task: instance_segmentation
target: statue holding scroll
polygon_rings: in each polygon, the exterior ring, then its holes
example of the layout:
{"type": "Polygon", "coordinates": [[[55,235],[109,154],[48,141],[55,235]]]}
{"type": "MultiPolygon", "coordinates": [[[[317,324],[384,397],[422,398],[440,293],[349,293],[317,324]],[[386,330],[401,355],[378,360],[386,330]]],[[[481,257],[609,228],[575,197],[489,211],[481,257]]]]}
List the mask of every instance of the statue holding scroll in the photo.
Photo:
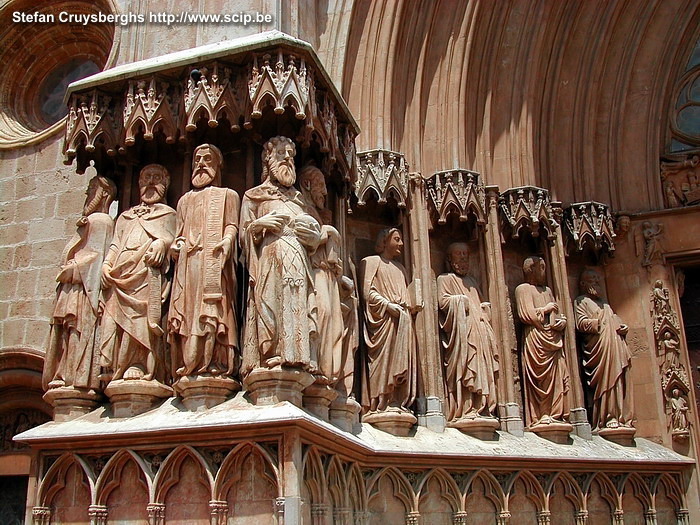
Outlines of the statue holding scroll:
{"type": "Polygon", "coordinates": [[[170,266],[168,252],[175,235],[176,211],[163,203],[170,179],[167,169],[157,164],[149,164],[140,171],[139,182],[141,203],[118,216],[115,228],[115,234],[102,268],[102,284],[104,299],[104,310],[101,328],[101,344],[102,366],[113,381],[124,379],[142,379],[148,382],[156,377],[163,383],[165,379],[164,358],[164,334],[162,326],[162,305],[167,299],[171,286],[165,274],[170,266]]]}
{"type": "Polygon", "coordinates": [[[239,196],[234,190],[220,187],[223,155],[214,145],[202,144],[195,149],[193,155],[192,189],[180,198],[177,207],[176,237],[170,250],[176,262],[168,321],[169,337],[177,376],[184,377],[192,375],[213,377],[234,375],[237,365],[238,331],[234,308],[236,295],[235,263],[236,259],[236,238],[238,230],[239,196]]]}
{"type": "Polygon", "coordinates": [[[95,175],[89,181],[83,213],[77,223],[77,231],[64,250],[61,269],[57,278],[58,285],[56,302],[51,323],[51,337],[46,356],[43,374],[43,385],[45,389],[55,389],[65,387],[90,390],[99,388],[99,365],[96,344],[96,332],[99,318],[100,276],[103,261],[112,239],[114,222],[108,213],[110,205],[116,196],[116,186],[109,178],[98,176],[94,167],[90,166],[85,172],[95,175]]]}
{"type": "Polygon", "coordinates": [[[417,345],[412,314],[418,307],[410,301],[405,267],[394,259],[400,256],[403,246],[402,235],[396,227],[380,231],[375,248],[378,254],[363,259],[361,265],[362,290],[365,306],[365,335],[369,372],[367,391],[369,412],[380,412],[390,409],[408,411],[415,398],[417,374],[417,345]]]}
{"type": "Polygon", "coordinates": [[[577,332],[581,334],[583,343],[584,365],[588,381],[593,391],[593,429],[614,429],[622,426],[631,427],[633,417],[631,394],[628,374],[631,366],[631,354],[624,339],[629,329],[613,311],[608,303],[604,300],[601,284],[602,277],[596,270],[588,269],[581,274],[579,285],[581,294],[574,301],[577,332]]]}
{"type": "Polygon", "coordinates": [[[528,421],[530,428],[563,421],[568,416],[569,410],[567,397],[570,377],[564,354],[563,335],[567,320],[564,316],[559,314],[559,307],[550,288],[546,284],[546,270],[545,261],[539,257],[529,257],[524,261],[523,270],[526,282],[516,287],[515,296],[518,316],[523,324],[522,364],[525,387],[528,421]]]}
{"type": "Polygon", "coordinates": [[[307,206],[301,194],[293,185],[297,179],[294,161],[296,147],[289,138],[278,136],[269,140],[263,147],[262,160],[263,168],[262,183],[246,192],[242,202],[240,242],[247,264],[249,273],[247,314],[245,322],[243,368],[244,375],[258,368],[294,367],[316,372],[316,363],[310,349],[317,334],[315,296],[310,256],[316,249],[321,239],[321,227],[317,219],[307,212],[307,206]]]}
{"type": "Polygon", "coordinates": [[[460,242],[449,245],[447,252],[447,261],[453,271],[437,277],[438,304],[440,311],[440,325],[441,329],[447,397],[446,417],[448,421],[481,417],[492,417],[497,404],[496,379],[499,369],[499,354],[490,320],[490,303],[481,302],[479,291],[475,280],[468,275],[468,246],[460,242]]]}

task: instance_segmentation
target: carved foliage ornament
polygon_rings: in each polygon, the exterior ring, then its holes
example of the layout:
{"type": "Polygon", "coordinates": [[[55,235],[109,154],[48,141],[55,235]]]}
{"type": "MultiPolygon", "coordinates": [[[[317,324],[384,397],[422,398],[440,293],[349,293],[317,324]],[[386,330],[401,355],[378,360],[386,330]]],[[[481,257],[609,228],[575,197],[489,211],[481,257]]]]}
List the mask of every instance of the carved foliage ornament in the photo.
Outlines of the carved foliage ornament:
{"type": "MultiPolygon", "coordinates": [[[[217,62],[210,68],[192,69],[184,95],[185,121],[185,130],[189,132],[195,131],[197,127],[197,121],[201,118],[205,118],[210,128],[217,127],[221,117],[226,116],[230,123],[232,132],[240,131],[239,116],[243,114],[243,103],[237,99],[237,94],[243,95],[245,92],[240,84],[245,81],[244,77],[235,77],[231,68],[220,66],[217,62]]],[[[250,121],[246,113],[246,122],[250,121]]]]}
{"type": "Polygon", "coordinates": [[[548,241],[556,237],[556,230],[558,226],[548,190],[531,186],[525,186],[510,189],[502,193],[499,201],[502,214],[505,221],[511,228],[513,238],[518,239],[522,231],[529,231],[533,237],[539,237],[541,227],[545,230],[548,241]]]}
{"type": "Polygon", "coordinates": [[[360,206],[365,204],[367,196],[370,192],[375,192],[380,203],[385,203],[389,195],[393,193],[399,207],[404,208],[408,200],[409,182],[408,165],[405,160],[403,154],[390,151],[377,149],[358,153],[359,161],[357,188],[355,192],[360,206]]]}
{"type": "Polygon", "coordinates": [[[681,351],[681,330],[678,316],[670,301],[670,293],[661,280],[657,280],[650,294],[652,310],[654,337],[662,375],[661,380],[662,389],[666,403],[666,410],[669,415],[669,426],[672,432],[672,438],[677,441],[686,441],[689,436],[689,421],[687,396],[691,388],[689,377],[684,364],[680,361],[681,351]]]}
{"type": "Polygon", "coordinates": [[[273,106],[276,114],[283,114],[286,107],[292,107],[295,111],[295,117],[301,120],[305,119],[309,110],[310,95],[313,91],[313,76],[307,72],[305,61],[301,59],[299,63],[294,55],[286,55],[280,50],[277,54],[275,63],[271,54],[255,55],[249,82],[249,93],[252,104],[252,118],[262,118],[262,108],[269,104],[273,106]]]}
{"type": "Polygon", "coordinates": [[[615,250],[614,241],[616,235],[614,231],[614,222],[608,206],[597,202],[590,201],[571,204],[564,212],[564,223],[576,250],[581,251],[588,245],[597,253],[604,249],[610,253],[615,250]]]}
{"type": "Polygon", "coordinates": [[[438,224],[445,224],[450,213],[457,213],[460,221],[467,221],[470,215],[474,215],[478,224],[485,224],[486,220],[485,205],[485,191],[483,186],[479,184],[479,173],[466,170],[449,170],[436,173],[426,181],[428,199],[436,212],[438,224]]]}
{"type": "Polygon", "coordinates": [[[66,138],[64,143],[63,152],[68,163],[76,156],[79,145],[84,144],[85,150],[89,153],[94,152],[97,144],[103,144],[108,155],[113,156],[117,153],[121,119],[115,117],[115,104],[112,98],[96,90],[90,92],[72,96],[66,123],[66,138]]]}
{"type": "Polygon", "coordinates": [[[139,131],[143,130],[145,140],[152,140],[156,131],[162,131],[166,138],[166,143],[171,144],[175,142],[178,130],[178,106],[179,98],[178,87],[165,81],[160,81],[153,77],[148,81],[144,80],[130,81],[124,107],[124,128],[125,132],[124,143],[128,146],[135,144],[135,137],[139,131]]]}

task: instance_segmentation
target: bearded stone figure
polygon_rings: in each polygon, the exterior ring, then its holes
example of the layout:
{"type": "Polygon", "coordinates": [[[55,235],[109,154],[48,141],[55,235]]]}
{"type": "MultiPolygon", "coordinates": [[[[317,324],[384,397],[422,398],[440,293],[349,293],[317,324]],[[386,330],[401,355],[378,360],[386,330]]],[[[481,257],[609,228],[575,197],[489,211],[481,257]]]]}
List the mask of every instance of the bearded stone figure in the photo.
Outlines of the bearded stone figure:
{"type": "Polygon", "coordinates": [[[301,194],[293,185],[297,179],[294,161],[296,150],[294,143],[286,137],[276,136],[264,144],[262,156],[262,183],[246,192],[242,202],[240,242],[249,270],[248,298],[244,337],[243,374],[248,374],[256,369],[290,368],[316,372],[316,363],[311,354],[314,338],[317,334],[315,295],[310,255],[314,253],[321,240],[321,226],[318,220],[307,212],[308,207],[301,194]]]}
{"type": "MultiPolygon", "coordinates": [[[[171,247],[171,253],[176,262],[168,321],[169,340],[171,344],[173,366],[181,379],[214,378],[228,379],[236,372],[237,362],[238,334],[235,310],[235,285],[236,238],[238,230],[239,196],[234,190],[220,187],[223,156],[219,149],[213,145],[203,144],[194,149],[192,168],[192,189],[181,197],[177,206],[176,237],[171,247]]],[[[180,380],[180,387],[190,383],[180,380]]]]}
{"type": "Polygon", "coordinates": [[[330,213],[325,207],[327,192],[324,174],[316,166],[307,166],[299,173],[299,181],[303,200],[307,205],[307,211],[320,225],[320,240],[317,248],[311,256],[311,270],[314,282],[317,313],[318,336],[311,342],[315,347],[312,351],[316,356],[319,371],[333,386],[342,375],[343,355],[343,337],[344,327],[341,301],[340,280],[343,274],[343,267],[340,255],[341,240],[339,232],[330,223],[330,213]]]}
{"type": "Polygon", "coordinates": [[[43,374],[43,387],[48,390],[47,401],[54,403],[57,395],[64,397],[56,391],[64,387],[80,390],[89,397],[96,396],[94,390],[99,388],[99,362],[96,344],[96,333],[99,315],[100,277],[102,265],[113,235],[114,221],[108,214],[109,207],[116,196],[116,186],[111,180],[97,175],[94,167],[90,166],[85,172],[95,175],[89,181],[83,213],[77,223],[77,231],[64,250],[58,281],[57,297],[51,323],[51,337],[46,356],[43,374]]]}
{"type": "Polygon", "coordinates": [[[518,286],[515,291],[515,298],[518,316],[523,324],[522,362],[529,429],[537,432],[537,426],[545,426],[564,421],[568,416],[569,410],[567,396],[570,378],[564,354],[563,335],[567,321],[565,317],[559,314],[559,307],[550,288],[546,284],[546,270],[545,261],[539,257],[529,257],[524,261],[523,270],[526,282],[518,286]]]}
{"type": "Polygon", "coordinates": [[[400,232],[396,227],[380,231],[375,248],[378,254],[363,259],[360,270],[363,284],[362,290],[365,306],[365,335],[369,372],[367,391],[368,413],[363,420],[373,423],[371,415],[385,411],[408,412],[416,394],[417,364],[417,346],[412,314],[416,309],[410,302],[406,270],[396,259],[401,253],[404,244],[400,232]]]}
{"type": "Polygon", "coordinates": [[[167,169],[157,164],[149,164],[141,170],[139,178],[140,204],[122,213],[117,219],[114,237],[102,268],[102,284],[104,299],[104,310],[101,326],[101,345],[102,365],[113,382],[124,379],[152,381],[155,377],[161,382],[165,382],[164,355],[164,332],[162,326],[162,309],[170,290],[170,283],[166,276],[170,265],[168,251],[175,237],[176,211],[163,203],[170,179],[167,169]]]}
{"type": "Polygon", "coordinates": [[[574,300],[576,324],[576,328],[582,338],[585,370],[589,384],[593,391],[593,430],[601,431],[623,427],[631,428],[633,420],[631,391],[628,376],[631,364],[631,355],[625,340],[628,328],[613,311],[604,298],[601,285],[602,277],[596,270],[588,269],[582,272],[579,283],[581,295],[574,300]]]}
{"type": "Polygon", "coordinates": [[[494,333],[490,321],[490,303],[482,302],[475,280],[468,275],[468,246],[460,242],[449,245],[447,252],[447,261],[453,271],[437,277],[438,300],[443,351],[447,400],[446,416],[450,426],[459,426],[459,421],[493,416],[497,403],[496,380],[499,369],[499,354],[494,333]]]}

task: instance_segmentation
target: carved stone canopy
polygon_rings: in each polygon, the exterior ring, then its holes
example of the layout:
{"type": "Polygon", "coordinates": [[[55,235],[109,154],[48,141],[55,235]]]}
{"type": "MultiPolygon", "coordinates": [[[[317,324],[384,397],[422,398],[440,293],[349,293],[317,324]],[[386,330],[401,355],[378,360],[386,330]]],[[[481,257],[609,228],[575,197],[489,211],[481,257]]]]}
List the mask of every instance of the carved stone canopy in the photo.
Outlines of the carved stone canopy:
{"type": "Polygon", "coordinates": [[[615,249],[614,242],[616,235],[614,231],[614,221],[608,205],[592,201],[573,203],[564,210],[564,223],[568,234],[569,246],[573,245],[575,250],[581,251],[588,246],[598,253],[604,250],[611,254],[615,249]]]}
{"type": "Polygon", "coordinates": [[[146,142],[162,135],[166,143],[187,142],[187,137],[203,125],[213,128],[224,122],[234,134],[248,129],[256,133],[256,122],[263,122],[267,107],[277,116],[290,112],[294,120],[301,121],[300,142],[307,148],[313,140],[351,184],[355,179],[354,141],[359,129],[343,100],[324,69],[310,44],[275,30],[255,35],[217,43],[113,68],[71,84],[66,95],[69,110],[63,151],[67,165],[82,151],[91,154],[100,146],[109,157],[124,154],[141,136],[146,142]]]}
{"type": "Polygon", "coordinates": [[[486,223],[485,200],[485,191],[479,180],[479,173],[472,171],[459,169],[438,172],[426,180],[427,196],[434,210],[436,219],[438,224],[445,224],[448,216],[452,213],[457,214],[462,222],[467,221],[470,215],[474,216],[478,224],[482,225],[486,223]]]}
{"type": "Polygon", "coordinates": [[[523,231],[527,231],[534,237],[539,237],[541,228],[545,230],[547,240],[555,239],[558,226],[556,218],[556,211],[551,200],[548,190],[532,186],[524,186],[506,190],[501,195],[499,201],[502,216],[506,225],[510,227],[512,238],[518,239],[523,231]]]}
{"type": "Polygon", "coordinates": [[[380,203],[385,203],[392,193],[398,203],[398,207],[405,208],[407,203],[409,192],[409,179],[408,166],[402,153],[379,149],[361,152],[357,154],[359,159],[358,176],[355,192],[358,199],[358,205],[363,206],[369,194],[375,193],[380,203]]]}

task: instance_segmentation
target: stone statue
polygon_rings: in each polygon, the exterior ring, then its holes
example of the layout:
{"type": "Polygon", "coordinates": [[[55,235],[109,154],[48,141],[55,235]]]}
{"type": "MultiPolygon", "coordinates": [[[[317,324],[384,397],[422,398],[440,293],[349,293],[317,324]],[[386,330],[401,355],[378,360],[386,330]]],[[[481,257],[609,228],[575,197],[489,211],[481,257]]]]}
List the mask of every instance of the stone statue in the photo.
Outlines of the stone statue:
{"type": "Polygon", "coordinates": [[[574,300],[576,328],[583,338],[584,365],[589,384],[593,390],[593,427],[597,430],[606,428],[631,427],[633,419],[631,393],[628,375],[631,363],[631,354],[625,341],[628,328],[613,311],[608,303],[604,300],[601,284],[601,276],[596,270],[588,269],[581,274],[579,286],[581,295],[574,300]]]}
{"type": "Polygon", "coordinates": [[[235,309],[236,285],[236,238],[238,230],[239,196],[234,190],[220,187],[223,156],[219,149],[213,145],[203,144],[194,149],[192,168],[192,189],[182,196],[178,202],[176,236],[171,248],[171,255],[176,260],[168,322],[168,329],[176,375],[182,377],[193,376],[217,377],[234,375],[237,365],[238,332],[235,309]]]}
{"type": "Polygon", "coordinates": [[[466,243],[457,242],[450,245],[447,251],[447,260],[452,272],[440,275],[437,280],[438,303],[440,311],[440,323],[442,340],[447,397],[446,418],[450,421],[480,417],[492,417],[497,404],[496,379],[499,369],[499,354],[494,333],[490,323],[490,303],[481,301],[477,285],[474,279],[468,275],[468,248],[466,243]]]}
{"type": "Polygon", "coordinates": [[[51,323],[51,336],[43,372],[43,385],[45,389],[72,387],[88,391],[99,388],[99,373],[98,350],[96,346],[96,332],[99,314],[100,280],[102,264],[112,239],[114,222],[108,213],[109,208],[116,195],[116,186],[109,178],[98,176],[94,167],[90,166],[85,172],[93,175],[89,182],[86,199],[82,215],[77,222],[77,231],[64,250],[58,280],[57,298],[51,323]]]}
{"type": "Polygon", "coordinates": [[[362,292],[365,305],[365,337],[369,370],[367,399],[369,412],[380,412],[390,409],[407,411],[415,399],[417,371],[417,346],[412,314],[415,308],[410,302],[405,268],[394,259],[400,256],[403,246],[402,235],[396,227],[380,231],[375,248],[378,254],[362,259],[360,272],[363,280],[362,292]]]}
{"type": "Polygon", "coordinates": [[[263,147],[262,160],[263,168],[262,183],[246,192],[242,202],[240,243],[247,262],[249,274],[248,302],[245,322],[243,368],[244,375],[259,367],[270,369],[280,366],[301,368],[315,373],[317,365],[312,358],[310,349],[317,334],[314,282],[310,258],[321,241],[321,224],[307,212],[308,207],[299,191],[295,189],[296,174],[294,162],[296,147],[289,138],[278,136],[269,140],[263,147]]]}
{"type": "Polygon", "coordinates": [[[660,238],[663,232],[663,224],[655,224],[649,221],[644,221],[641,227],[641,232],[644,242],[642,262],[641,264],[646,267],[650,266],[662,257],[662,251],[660,243],[661,242],[660,238]]]}
{"type": "Polygon", "coordinates": [[[359,301],[353,264],[350,259],[349,264],[352,277],[343,275],[340,280],[341,308],[343,323],[342,356],[339,366],[339,376],[335,388],[345,397],[354,397],[353,391],[355,364],[355,356],[359,343],[359,321],[358,317],[359,301]]]}
{"type": "Polygon", "coordinates": [[[307,166],[300,171],[299,180],[302,197],[307,206],[306,210],[320,225],[320,239],[317,249],[311,256],[311,270],[314,282],[318,335],[313,342],[315,346],[312,353],[316,355],[319,371],[332,385],[337,382],[341,374],[343,351],[343,336],[344,328],[341,302],[340,281],[343,274],[343,269],[340,253],[341,240],[339,232],[330,223],[329,210],[325,209],[325,201],[327,193],[324,174],[316,166],[307,166]]]}
{"type": "Polygon", "coordinates": [[[690,424],[688,417],[689,408],[687,402],[681,394],[680,390],[678,388],[674,388],[670,399],[671,417],[671,423],[673,434],[688,433],[690,424]]]}
{"type": "Polygon", "coordinates": [[[124,379],[142,379],[150,382],[157,375],[161,382],[165,382],[164,355],[164,333],[162,327],[162,305],[167,299],[171,285],[165,275],[170,267],[168,253],[175,236],[176,211],[164,203],[170,178],[166,168],[157,164],[149,164],[140,171],[139,182],[141,203],[121,214],[117,219],[114,237],[102,267],[102,286],[104,298],[104,311],[101,323],[101,344],[102,366],[113,381],[124,379]]]}
{"type": "Polygon", "coordinates": [[[514,292],[518,315],[523,325],[522,364],[524,379],[528,420],[530,428],[562,421],[568,417],[569,410],[567,396],[569,389],[569,372],[564,355],[563,336],[567,321],[565,317],[559,314],[559,307],[550,288],[546,286],[546,270],[545,261],[539,257],[529,257],[524,260],[523,268],[525,283],[519,285],[514,292]]]}
{"type": "Polygon", "coordinates": [[[681,369],[680,358],[680,342],[676,336],[669,330],[666,330],[657,344],[657,349],[658,355],[664,357],[664,362],[662,366],[663,370],[681,369]]]}

